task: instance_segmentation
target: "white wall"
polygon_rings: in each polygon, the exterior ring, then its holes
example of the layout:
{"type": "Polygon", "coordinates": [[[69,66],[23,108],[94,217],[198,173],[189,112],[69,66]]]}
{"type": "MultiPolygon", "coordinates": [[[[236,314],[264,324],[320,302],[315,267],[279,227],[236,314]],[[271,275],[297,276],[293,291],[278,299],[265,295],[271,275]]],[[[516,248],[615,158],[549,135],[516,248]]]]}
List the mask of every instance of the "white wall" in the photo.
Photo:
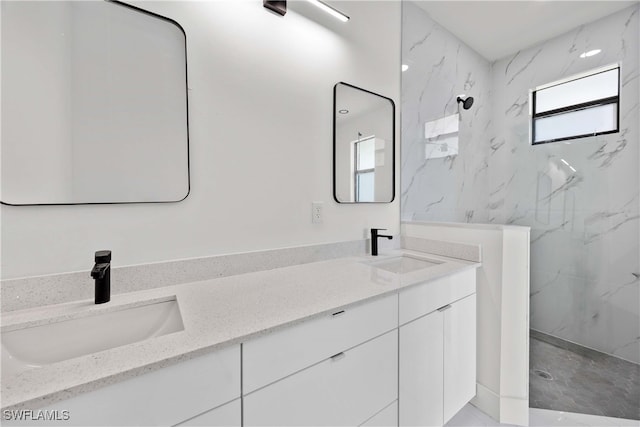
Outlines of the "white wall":
{"type": "Polygon", "coordinates": [[[337,205],[332,198],[332,88],[337,81],[345,81],[399,101],[400,82],[400,2],[330,2],[352,18],[344,25],[306,3],[289,2],[289,12],[282,18],[264,9],[261,0],[202,2],[135,2],[136,5],[179,21],[187,35],[190,116],[191,194],[185,201],[174,204],[25,207],[1,207],[3,279],[90,269],[95,249],[113,249],[113,264],[118,266],[175,259],[364,238],[366,227],[387,227],[393,235],[399,232],[399,203],[369,205],[337,205]],[[311,224],[311,201],[324,201],[324,224],[311,224]]]}

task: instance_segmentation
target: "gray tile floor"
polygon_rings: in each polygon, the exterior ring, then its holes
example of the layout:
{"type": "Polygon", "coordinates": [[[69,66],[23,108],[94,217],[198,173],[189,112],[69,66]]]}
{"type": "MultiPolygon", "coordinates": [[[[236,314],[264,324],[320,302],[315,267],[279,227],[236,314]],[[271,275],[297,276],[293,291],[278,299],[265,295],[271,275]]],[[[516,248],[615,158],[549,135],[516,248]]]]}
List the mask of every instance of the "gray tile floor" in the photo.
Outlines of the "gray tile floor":
{"type": "Polygon", "coordinates": [[[640,365],[629,362],[546,335],[532,330],[530,344],[530,407],[639,420],[640,416],[640,365]]]}

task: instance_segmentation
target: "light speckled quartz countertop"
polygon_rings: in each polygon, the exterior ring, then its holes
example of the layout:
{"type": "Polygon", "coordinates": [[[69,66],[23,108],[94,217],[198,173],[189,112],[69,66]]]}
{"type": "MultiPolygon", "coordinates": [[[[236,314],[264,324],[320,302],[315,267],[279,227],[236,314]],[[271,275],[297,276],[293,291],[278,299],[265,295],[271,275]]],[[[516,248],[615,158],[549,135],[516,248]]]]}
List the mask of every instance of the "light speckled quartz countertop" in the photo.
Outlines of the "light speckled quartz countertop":
{"type": "Polygon", "coordinates": [[[94,305],[92,300],[11,312],[2,316],[2,331],[6,332],[28,323],[33,325],[85,316],[91,312],[113,311],[176,296],[183,319],[184,331],[174,333],[29,370],[10,377],[2,377],[2,409],[36,409],[70,397],[130,378],[237,343],[343,308],[396,292],[403,288],[476,267],[481,264],[400,249],[378,257],[354,257],[299,265],[112,296],[111,302],[103,305],[94,305]],[[427,269],[401,274],[394,274],[374,267],[366,263],[396,256],[402,252],[444,261],[427,269]]]}

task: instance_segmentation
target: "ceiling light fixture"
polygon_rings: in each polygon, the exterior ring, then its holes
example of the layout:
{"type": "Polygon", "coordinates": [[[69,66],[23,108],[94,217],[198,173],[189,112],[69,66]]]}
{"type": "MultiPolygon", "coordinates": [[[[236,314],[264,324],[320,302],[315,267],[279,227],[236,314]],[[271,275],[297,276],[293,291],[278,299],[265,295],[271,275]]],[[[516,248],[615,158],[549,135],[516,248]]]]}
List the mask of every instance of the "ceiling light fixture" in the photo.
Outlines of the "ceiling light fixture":
{"type": "Polygon", "coordinates": [[[275,13],[280,15],[283,16],[286,14],[287,10],[287,1],[285,0],[263,0],[263,6],[268,9],[275,13]]]}
{"type": "Polygon", "coordinates": [[[599,54],[603,50],[599,49],[595,49],[593,50],[587,51],[580,54],[580,58],[585,58],[593,56],[599,54]]]}
{"type": "Polygon", "coordinates": [[[401,66],[402,72],[403,72],[408,70],[409,66],[410,65],[404,64],[402,64],[402,68],[401,66]]]}
{"type": "Polygon", "coordinates": [[[307,0],[307,1],[329,14],[343,22],[347,22],[350,18],[338,10],[319,0],[307,0]]]}

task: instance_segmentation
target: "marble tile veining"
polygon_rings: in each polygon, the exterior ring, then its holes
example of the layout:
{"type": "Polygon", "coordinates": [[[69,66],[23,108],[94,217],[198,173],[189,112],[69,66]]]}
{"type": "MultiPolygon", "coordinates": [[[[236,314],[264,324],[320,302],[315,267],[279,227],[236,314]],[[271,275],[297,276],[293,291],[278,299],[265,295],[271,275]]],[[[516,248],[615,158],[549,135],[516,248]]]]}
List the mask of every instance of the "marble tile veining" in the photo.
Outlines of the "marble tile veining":
{"type": "Polygon", "coordinates": [[[406,220],[509,224],[531,226],[531,320],[532,328],[635,362],[640,362],[640,279],[632,274],[640,271],[640,113],[640,8],[637,4],[492,63],[483,58],[438,24],[423,10],[411,2],[403,2],[403,62],[411,66],[402,76],[402,136],[401,219],[406,220]],[[611,134],[533,146],[529,142],[529,90],[541,85],[617,62],[621,66],[620,132],[611,134]],[[466,92],[477,99],[471,110],[460,112],[459,152],[451,158],[424,160],[424,122],[457,112],[451,101],[452,94],[466,92]],[[601,54],[588,58],[579,58],[579,54],[592,45],[602,48],[601,54]]]}

